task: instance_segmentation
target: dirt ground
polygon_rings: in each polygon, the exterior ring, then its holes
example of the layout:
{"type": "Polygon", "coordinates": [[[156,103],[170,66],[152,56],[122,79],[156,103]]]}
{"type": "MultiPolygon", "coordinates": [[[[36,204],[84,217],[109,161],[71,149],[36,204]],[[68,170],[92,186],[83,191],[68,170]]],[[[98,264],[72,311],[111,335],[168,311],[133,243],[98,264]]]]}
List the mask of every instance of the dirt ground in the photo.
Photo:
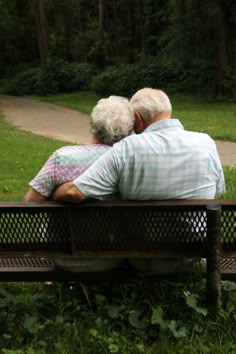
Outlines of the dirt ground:
{"type": "MultiPolygon", "coordinates": [[[[64,141],[82,144],[90,144],[89,120],[89,116],[83,113],[77,111],[52,104],[32,99],[12,96],[0,95],[0,111],[2,111],[6,120],[10,122],[19,129],[36,134],[53,138],[64,141]]],[[[236,143],[225,141],[216,141],[217,148],[223,165],[226,166],[236,166],[236,143]]]]}

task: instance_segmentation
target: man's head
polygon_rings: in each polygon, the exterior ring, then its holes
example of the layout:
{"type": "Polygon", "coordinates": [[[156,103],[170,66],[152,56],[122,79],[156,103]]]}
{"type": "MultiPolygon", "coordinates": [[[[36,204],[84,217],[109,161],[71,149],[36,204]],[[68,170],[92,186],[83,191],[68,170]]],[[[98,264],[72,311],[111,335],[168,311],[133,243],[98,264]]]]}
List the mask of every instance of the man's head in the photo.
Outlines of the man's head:
{"type": "Polygon", "coordinates": [[[97,104],[94,108],[91,114],[91,132],[96,138],[99,142],[111,145],[116,142],[127,136],[132,132],[134,125],[135,118],[134,117],[134,112],[131,105],[127,99],[119,96],[109,96],[111,97],[99,100],[97,104]]]}
{"type": "Polygon", "coordinates": [[[135,93],[130,100],[130,102],[134,110],[136,119],[135,125],[135,132],[138,133],[142,132],[147,126],[156,121],[167,119],[171,118],[172,108],[170,101],[167,95],[162,91],[157,89],[147,88],[143,88],[135,93]]]}

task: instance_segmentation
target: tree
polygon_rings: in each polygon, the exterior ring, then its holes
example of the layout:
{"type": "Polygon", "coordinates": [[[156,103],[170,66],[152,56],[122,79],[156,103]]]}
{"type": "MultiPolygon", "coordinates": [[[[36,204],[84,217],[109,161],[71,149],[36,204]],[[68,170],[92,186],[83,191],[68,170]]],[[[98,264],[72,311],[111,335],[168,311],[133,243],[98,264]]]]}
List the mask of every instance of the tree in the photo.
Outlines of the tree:
{"type": "Polygon", "coordinates": [[[38,47],[40,56],[41,68],[43,76],[44,77],[48,76],[47,75],[47,61],[48,51],[47,30],[47,24],[44,5],[44,0],[33,0],[33,4],[35,20],[37,32],[38,43],[38,47]]]}

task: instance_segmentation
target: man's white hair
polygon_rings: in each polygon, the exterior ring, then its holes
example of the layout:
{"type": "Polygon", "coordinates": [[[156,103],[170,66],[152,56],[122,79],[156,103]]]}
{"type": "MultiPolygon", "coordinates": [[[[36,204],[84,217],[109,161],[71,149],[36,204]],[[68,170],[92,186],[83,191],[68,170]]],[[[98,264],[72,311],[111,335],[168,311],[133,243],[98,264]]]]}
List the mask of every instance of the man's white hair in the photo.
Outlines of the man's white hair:
{"type": "Polygon", "coordinates": [[[93,109],[91,115],[91,133],[94,135],[103,143],[111,145],[116,142],[127,136],[132,132],[134,124],[134,112],[132,106],[126,98],[119,96],[111,96],[108,98],[102,99],[98,101],[97,105],[93,109]]]}
{"type": "Polygon", "coordinates": [[[130,100],[130,102],[135,112],[137,112],[141,115],[143,119],[151,119],[164,112],[168,112],[171,113],[172,111],[172,106],[168,97],[163,91],[157,89],[147,88],[143,88],[135,93],[130,100]]]}

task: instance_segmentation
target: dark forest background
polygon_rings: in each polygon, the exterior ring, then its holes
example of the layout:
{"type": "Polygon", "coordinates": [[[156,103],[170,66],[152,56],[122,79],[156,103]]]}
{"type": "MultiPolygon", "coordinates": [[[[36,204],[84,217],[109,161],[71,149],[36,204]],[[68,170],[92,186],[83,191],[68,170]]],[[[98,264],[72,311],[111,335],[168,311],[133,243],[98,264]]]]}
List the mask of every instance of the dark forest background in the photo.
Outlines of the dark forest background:
{"type": "Polygon", "coordinates": [[[1,92],[20,95],[31,94],[45,94],[83,90],[93,90],[102,95],[116,94],[129,96],[139,88],[146,86],[158,87],[173,93],[195,94],[204,95],[210,98],[223,98],[236,99],[236,0],[60,0],[0,0],[0,80],[1,92]]]}

